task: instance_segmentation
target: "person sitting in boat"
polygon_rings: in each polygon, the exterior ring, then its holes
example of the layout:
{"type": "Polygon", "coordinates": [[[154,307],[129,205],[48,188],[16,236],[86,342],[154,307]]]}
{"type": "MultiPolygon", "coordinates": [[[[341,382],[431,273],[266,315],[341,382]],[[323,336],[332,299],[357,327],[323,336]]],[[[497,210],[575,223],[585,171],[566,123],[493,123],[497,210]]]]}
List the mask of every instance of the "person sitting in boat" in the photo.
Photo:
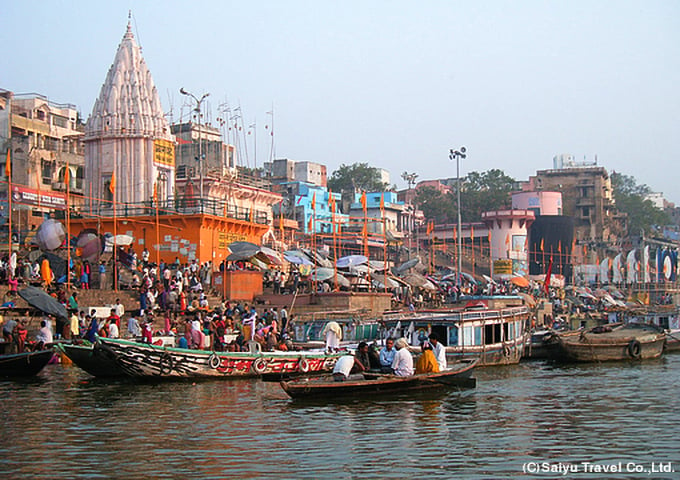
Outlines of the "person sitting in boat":
{"type": "Polygon", "coordinates": [[[386,340],[385,346],[380,350],[379,354],[380,368],[383,373],[392,373],[392,365],[396,351],[394,347],[394,341],[391,337],[386,340]]]}
{"type": "Polygon", "coordinates": [[[433,352],[432,346],[428,341],[421,343],[421,347],[422,353],[416,363],[416,374],[431,373],[435,373],[439,372],[439,368],[437,360],[433,352]]]}
{"type": "Polygon", "coordinates": [[[34,350],[42,350],[45,346],[53,343],[53,336],[51,330],[47,325],[47,321],[43,320],[41,322],[41,327],[36,337],[37,343],[34,350]]]}
{"type": "Polygon", "coordinates": [[[357,373],[367,370],[358,359],[358,358],[353,355],[349,354],[339,358],[335,365],[332,374],[335,382],[340,382],[344,381],[353,373],[357,373]]]}
{"type": "Polygon", "coordinates": [[[439,340],[437,334],[431,333],[429,337],[430,342],[433,348],[433,352],[436,359],[439,367],[439,371],[445,370],[447,368],[446,351],[445,347],[439,340]]]}
{"type": "Polygon", "coordinates": [[[368,344],[364,341],[363,341],[358,344],[357,350],[355,355],[358,362],[362,364],[363,370],[361,371],[366,371],[370,370],[370,361],[369,348],[368,344]]]}
{"type": "Polygon", "coordinates": [[[395,375],[400,376],[408,376],[413,375],[414,371],[413,364],[413,357],[408,348],[408,343],[406,339],[402,337],[395,342],[395,347],[397,351],[394,358],[392,366],[395,375]]]}

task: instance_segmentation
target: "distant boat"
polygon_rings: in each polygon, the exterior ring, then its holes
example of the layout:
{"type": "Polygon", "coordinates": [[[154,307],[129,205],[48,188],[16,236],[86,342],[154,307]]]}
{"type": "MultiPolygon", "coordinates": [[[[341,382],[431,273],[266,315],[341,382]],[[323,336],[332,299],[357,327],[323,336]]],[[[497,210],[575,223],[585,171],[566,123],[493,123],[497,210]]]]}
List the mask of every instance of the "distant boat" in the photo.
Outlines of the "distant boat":
{"type": "Polygon", "coordinates": [[[373,396],[381,394],[398,394],[417,391],[460,387],[461,388],[474,388],[477,382],[471,376],[477,360],[464,360],[455,363],[445,370],[437,373],[418,374],[409,376],[384,375],[367,372],[360,377],[355,378],[351,377],[345,381],[335,381],[330,376],[311,378],[304,378],[281,382],[280,384],[284,391],[292,398],[306,398],[310,399],[325,398],[360,398],[367,395],[373,396]]]}
{"type": "Polygon", "coordinates": [[[655,330],[646,328],[642,326],[624,325],[613,326],[603,325],[577,335],[557,335],[557,347],[554,359],[569,362],[593,362],[652,359],[660,357],[664,350],[666,342],[666,335],[655,330]]]}
{"type": "Polygon", "coordinates": [[[412,352],[418,350],[422,342],[426,340],[431,333],[435,333],[440,341],[446,348],[447,358],[454,360],[469,358],[479,358],[479,366],[518,364],[530,337],[528,326],[530,310],[524,305],[500,308],[487,308],[481,303],[464,308],[432,310],[394,314],[384,314],[383,320],[387,329],[394,328],[393,336],[404,336],[410,343],[412,352]]]}
{"type": "Polygon", "coordinates": [[[44,350],[14,354],[8,354],[0,355],[0,377],[8,378],[29,377],[37,375],[49,362],[53,358],[54,354],[53,349],[44,350]]]}
{"type": "Polygon", "coordinates": [[[172,378],[176,379],[187,378],[220,378],[251,377],[275,373],[300,373],[331,371],[341,353],[327,354],[323,352],[300,351],[250,352],[220,352],[177,348],[141,343],[121,339],[101,338],[99,340],[103,348],[115,356],[117,364],[129,376],[143,378],[172,378]]]}

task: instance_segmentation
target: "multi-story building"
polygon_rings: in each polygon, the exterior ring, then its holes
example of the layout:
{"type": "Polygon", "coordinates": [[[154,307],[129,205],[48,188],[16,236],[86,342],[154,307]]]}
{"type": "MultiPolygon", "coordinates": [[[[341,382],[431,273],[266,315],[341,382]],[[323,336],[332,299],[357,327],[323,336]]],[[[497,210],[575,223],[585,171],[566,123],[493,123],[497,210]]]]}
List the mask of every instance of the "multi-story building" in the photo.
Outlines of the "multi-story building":
{"type": "Polygon", "coordinates": [[[272,160],[274,162],[265,162],[264,167],[267,176],[271,179],[274,184],[290,182],[301,182],[322,187],[327,187],[327,170],[325,165],[307,161],[296,161],[285,158],[272,160]]]}
{"type": "Polygon", "coordinates": [[[175,151],[177,172],[178,176],[191,178],[199,182],[201,176],[207,177],[212,175],[227,176],[234,173],[236,166],[235,146],[224,143],[220,130],[209,125],[193,122],[174,124],[170,126],[171,133],[175,136],[177,143],[175,151]]]}
{"type": "Polygon", "coordinates": [[[580,244],[595,244],[603,246],[615,244],[625,232],[625,215],[620,214],[616,208],[614,201],[610,176],[604,167],[588,164],[579,165],[571,162],[567,168],[537,171],[524,186],[523,190],[539,192],[544,191],[556,191],[562,193],[562,214],[574,217],[575,240],[580,244]]]}
{"type": "MultiPolygon", "coordinates": [[[[0,94],[0,142],[4,141],[5,149],[10,149],[11,169],[12,207],[13,231],[22,234],[33,229],[51,215],[63,218],[66,207],[76,209],[83,204],[84,157],[82,140],[83,128],[74,105],[57,103],[40,94],[16,94],[3,90],[0,94]]],[[[6,155],[2,160],[2,172],[5,173],[6,155]]],[[[3,203],[3,218],[7,217],[7,207],[3,203]]],[[[2,202],[8,202],[5,188],[2,202]]]]}

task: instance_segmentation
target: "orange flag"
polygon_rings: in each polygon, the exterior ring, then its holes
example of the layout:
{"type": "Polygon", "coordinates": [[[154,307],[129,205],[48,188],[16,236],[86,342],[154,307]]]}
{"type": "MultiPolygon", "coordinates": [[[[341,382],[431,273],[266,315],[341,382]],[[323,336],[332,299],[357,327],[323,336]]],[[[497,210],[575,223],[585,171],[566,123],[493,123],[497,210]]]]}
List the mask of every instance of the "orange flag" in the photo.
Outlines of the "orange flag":
{"type": "Polygon", "coordinates": [[[311,232],[313,228],[313,216],[310,216],[308,223],[308,230],[311,232]]]}
{"type": "Polygon", "coordinates": [[[540,248],[540,249],[543,253],[544,249],[544,239],[541,239],[540,248]]]}
{"type": "Polygon", "coordinates": [[[116,178],[115,171],[112,172],[111,180],[109,186],[109,190],[113,196],[114,195],[115,195],[116,182],[116,178]]]}
{"type": "Polygon", "coordinates": [[[474,240],[474,228],[471,224],[470,231],[470,237],[473,242],[474,240]]]}
{"type": "Polygon", "coordinates": [[[384,201],[384,193],[381,194],[380,207],[381,213],[384,213],[385,204],[384,201]]]}
{"type": "Polygon", "coordinates": [[[157,181],[155,181],[153,187],[153,201],[156,202],[158,201],[157,182],[157,181]]]}
{"type": "Polygon", "coordinates": [[[360,198],[360,202],[363,208],[364,212],[366,212],[367,208],[367,203],[365,190],[364,192],[363,190],[360,198]]]}
{"type": "Polygon", "coordinates": [[[311,208],[312,210],[316,210],[316,195],[314,191],[311,203],[311,208]]]}
{"type": "Polygon", "coordinates": [[[505,241],[506,246],[509,247],[510,245],[510,235],[511,234],[507,233],[505,241]]]}
{"type": "Polygon", "coordinates": [[[8,148],[7,151],[6,159],[5,174],[8,179],[11,177],[11,159],[10,148],[8,148]]]}

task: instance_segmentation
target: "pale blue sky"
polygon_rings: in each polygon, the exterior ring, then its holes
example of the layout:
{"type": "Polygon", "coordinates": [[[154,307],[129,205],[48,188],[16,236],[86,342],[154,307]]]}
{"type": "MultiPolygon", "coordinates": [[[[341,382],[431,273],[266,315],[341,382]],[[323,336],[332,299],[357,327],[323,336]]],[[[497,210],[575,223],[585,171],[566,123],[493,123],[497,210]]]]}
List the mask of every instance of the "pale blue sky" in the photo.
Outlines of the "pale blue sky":
{"type": "Polygon", "coordinates": [[[258,166],[269,157],[269,146],[264,125],[272,123],[268,113],[274,105],[276,156],[327,164],[330,173],[342,163],[364,162],[390,170],[392,181],[402,188],[401,171],[416,172],[421,180],[455,175],[455,164],[447,159],[449,149],[466,145],[469,155],[461,167],[461,173],[499,168],[521,181],[539,169],[551,168],[554,154],[569,153],[614,170],[628,174],[680,205],[677,166],[680,155],[680,1],[290,1],[20,1],[0,0],[0,43],[3,47],[0,87],[19,93],[38,92],[59,103],[73,103],[88,117],[127,25],[128,8],[133,10],[133,29],[160,93],[164,110],[178,120],[184,98],[177,92],[181,86],[198,95],[208,91],[213,120],[220,102],[241,107],[247,124],[257,123],[258,166]]]}

